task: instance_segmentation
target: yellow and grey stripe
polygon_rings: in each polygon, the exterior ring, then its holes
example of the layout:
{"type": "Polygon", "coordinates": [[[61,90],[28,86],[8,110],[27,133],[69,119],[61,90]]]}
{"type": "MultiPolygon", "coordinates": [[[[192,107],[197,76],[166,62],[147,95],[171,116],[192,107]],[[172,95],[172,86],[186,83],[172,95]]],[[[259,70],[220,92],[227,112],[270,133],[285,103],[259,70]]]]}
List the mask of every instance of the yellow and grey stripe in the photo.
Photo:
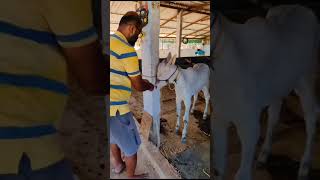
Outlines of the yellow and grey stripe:
{"type": "Polygon", "coordinates": [[[137,54],[134,48],[128,43],[126,39],[118,30],[115,34],[111,35],[110,48],[110,59],[111,63],[110,74],[111,81],[110,92],[110,115],[114,117],[118,110],[120,114],[124,114],[130,111],[128,104],[131,94],[132,89],[131,88],[131,83],[129,77],[133,77],[141,74],[138,65],[138,59],[137,54]]]}
{"type": "Polygon", "coordinates": [[[68,89],[67,84],[66,65],[65,58],[59,47],[80,47],[96,40],[97,36],[92,20],[91,0],[32,0],[26,4],[21,0],[2,0],[0,8],[0,45],[1,49],[0,58],[0,99],[7,104],[0,107],[0,145],[1,153],[0,174],[10,174],[17,173],[20,158],[23,153],[27,153],[31,160],[32,169],[39,169],[49,166],[63,158],[63,151],[60,149],[55,126],[56,122],[61,119],[67,99],[68,89]]]}

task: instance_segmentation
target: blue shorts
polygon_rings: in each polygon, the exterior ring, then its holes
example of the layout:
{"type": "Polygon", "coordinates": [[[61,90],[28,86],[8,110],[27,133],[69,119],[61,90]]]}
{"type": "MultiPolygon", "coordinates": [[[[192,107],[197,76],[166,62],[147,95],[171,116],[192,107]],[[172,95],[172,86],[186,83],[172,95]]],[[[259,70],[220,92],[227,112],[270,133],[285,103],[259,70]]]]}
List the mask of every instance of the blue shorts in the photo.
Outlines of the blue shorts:
{"type": "Polygon", "coordinates": [[[0,174],[0,180],[74,180],[73,175],[72,169],[69,163],[65,160],[63,160],[52,165],[38,170],[32,170],[30,160],[27,155],[24,154],[21,159],[20,161],[18,174],[0,174]]]}
{"type": "Polygon", "coordinates": [[[131,156],[136,154],[138,150],[141,143],[141,141],[133,116],[131,112],[127,113],[128,114],[120,115],[117,111],[117,115],[115,116],[110,117],[109,123],[110,125],[110,144],[116,144],[125,155],[127,157],[131,156]]]}

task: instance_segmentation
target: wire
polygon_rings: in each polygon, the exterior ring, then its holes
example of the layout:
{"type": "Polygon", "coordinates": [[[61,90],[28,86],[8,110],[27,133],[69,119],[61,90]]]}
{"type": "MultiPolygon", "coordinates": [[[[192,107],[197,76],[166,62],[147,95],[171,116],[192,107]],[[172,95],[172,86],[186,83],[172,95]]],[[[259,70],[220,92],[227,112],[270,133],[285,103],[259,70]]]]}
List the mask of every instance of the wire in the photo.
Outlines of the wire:
{"type": "Polygon", "coordinates": [[[153,76],[141,75],[144,77],[154,78],[158,76],[153,76]]]}

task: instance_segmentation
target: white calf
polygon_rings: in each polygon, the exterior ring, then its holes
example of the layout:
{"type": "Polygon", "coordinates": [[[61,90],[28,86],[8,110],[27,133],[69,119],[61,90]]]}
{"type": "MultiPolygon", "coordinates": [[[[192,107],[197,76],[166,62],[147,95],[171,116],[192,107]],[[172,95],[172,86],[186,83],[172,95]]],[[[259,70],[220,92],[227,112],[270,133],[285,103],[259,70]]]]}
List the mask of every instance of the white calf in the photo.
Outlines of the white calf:
{"type": "Polygon", "coordinates": [[[205,64],[200,63],[193,66],[192,68],[182,69],[175,65],[176,57],[177,56],[171,57],[171,53],[169,53],[167,59],[158,64],[157,79],[157,88],[161,88],[169,83],[175,84],[176,100],[177,119],[176,128],[176,133],[178,133],[180,126],[181,102],[183,100],[185,107],[185,111],[183,119],[184,125],[181,142],[185,144],[189,119],[189,114],[191,103],[191,99],[194,95],[194,99],[192,107],[191,112],[193,112],[199,91],[202,90],[204,94],[206,103],[205,110],[203,115],[203,119],[206,119],[207,115],[209,101],[210,97],[209,90],[209,79],[210,73],[209,66],[205,64]]]}
{"type": "Polygon", "coordinates": [[[267,135],[258,160],[264,163],[271,151],[273,129],[278,119],[282,98],[287,96],[293,88],[300,97],[303,108],[307,135],[304,153],[301,159],[298,175],[299,180],[307,178],[312,160],[312,152],[316,131],[316,107],[314,87],[314,74],[316,70],[319,45],[318,23],[315,14],[309,9],[300,6],[288,5],[275,7],[270,9],[265,19],[255,17],[244,24],[236,24],[219,14],[214,22],[213,28],[215,37],[214,48],[215,59],[213,61],[214,70],[210,79],[212,83],[210,89],[214,91],[212,95],[213,115],[213,126],[215,169],[216,174],[214,179],[219,180],[225,179],[227,163],[227,130],[230,123],[235,125],[241,141],[241,164],[236,176],[236,180],[251,180],[253,163],[257,141],[260,133],[259,119],[261,110],[269,105],[269,115],[267,135]]]}

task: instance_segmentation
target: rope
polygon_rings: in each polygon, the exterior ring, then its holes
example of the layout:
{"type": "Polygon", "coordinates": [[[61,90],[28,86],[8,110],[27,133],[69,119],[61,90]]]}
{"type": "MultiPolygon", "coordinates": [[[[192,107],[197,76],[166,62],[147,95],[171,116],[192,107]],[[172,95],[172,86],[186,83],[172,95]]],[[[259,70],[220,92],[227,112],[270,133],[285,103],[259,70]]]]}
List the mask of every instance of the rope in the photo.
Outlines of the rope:
{"type": "Polygon", "coordinates": [[[158,76],[153,76],[141,75],[144,77],[154,78],[158,76]]]}
{"type": "Polygon", "coordinates": [[[170,85],[172,84],[170,83],[169,82],[168,86],[171,91],[175,90],[175,87],[173,83],[173,87],[172,89],[170,85]]]}

